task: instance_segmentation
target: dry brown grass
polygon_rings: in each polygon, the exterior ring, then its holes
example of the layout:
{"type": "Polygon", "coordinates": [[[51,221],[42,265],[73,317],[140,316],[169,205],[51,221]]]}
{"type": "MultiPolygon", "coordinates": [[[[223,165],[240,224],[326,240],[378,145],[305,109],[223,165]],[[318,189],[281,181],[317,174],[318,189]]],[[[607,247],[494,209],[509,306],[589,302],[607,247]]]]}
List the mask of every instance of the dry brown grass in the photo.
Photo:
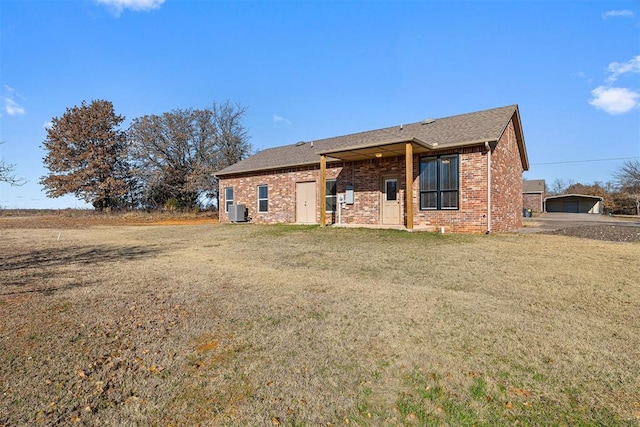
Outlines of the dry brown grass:
{"type": "Polygon", "coordinates": [[[0,266],[0,425],[64,424],[77,422],[89,425],[314,425],[339,424],[372,425],[488,425],[503,424],[632,425],[640,420],[640,321],[640,244],[603,242],[548,235],[457,236],[393,231],[284,226],[202,225],[186,227],[142,227],[106,226],[83,229],[8,228],[1,231],[0,266]]]}

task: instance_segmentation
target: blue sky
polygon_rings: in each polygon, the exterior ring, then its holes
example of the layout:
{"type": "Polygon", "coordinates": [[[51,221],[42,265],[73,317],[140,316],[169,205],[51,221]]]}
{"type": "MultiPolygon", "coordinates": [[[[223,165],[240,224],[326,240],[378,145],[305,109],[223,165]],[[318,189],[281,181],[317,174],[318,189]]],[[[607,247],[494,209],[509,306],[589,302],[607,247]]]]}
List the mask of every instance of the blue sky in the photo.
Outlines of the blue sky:
{"type": "Polygon", "coordinates": [[[88,207],[71,196],[50,200],[38,182],[47,172],[42,163],[46,123],[84,100],[105,99],[113,102],[116,112],[126,117],[125,126],[135,117],[183,108],[202,108],[226,100],[248,107],[245,123],[255,150],[311,140],[519,103],[531,169],[523,176],[528,179],[561,179],[579,182],[609,181],[622,160],[602,160],[640,157],[640,1],[298,1],[78,0],[1,0],[0,5],[0,141],[0,157],[16,166],[14,171],[29,182],[18,188],[0,182],[0,208],[49,208],[88,207]]]}

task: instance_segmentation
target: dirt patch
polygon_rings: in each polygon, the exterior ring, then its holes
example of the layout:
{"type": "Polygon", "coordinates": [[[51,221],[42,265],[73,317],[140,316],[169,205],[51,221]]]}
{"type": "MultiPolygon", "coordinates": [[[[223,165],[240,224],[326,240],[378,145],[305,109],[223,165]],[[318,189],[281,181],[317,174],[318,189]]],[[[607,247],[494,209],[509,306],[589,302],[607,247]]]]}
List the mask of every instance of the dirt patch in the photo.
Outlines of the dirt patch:
{"type": "Polygon", "coordinates": [[[615,216],[557,213],[547,213],[531,218],[524,218],[524,226],[519,232],[526,233],[542,233],[575,237],[586,239],[617,242],[640,242],[640,218],[636,216],[615,216]]]}
{"type": "Polygon", "coordinates": [[[628,225],[582,225],[580,226],[568,227],[548,232],[550,234],[569,236],[596,240],[620,242],[640,242],[640,227],[628,225]]]}
{"type": "Polygon", "coordinates": [[[218,220],[214,218],[197,218],[193,219],[176,219],[155,221],[147,223],[138,223],[132,225],[161,225],[165,226],[176,225],[194,225],[213,224],[217,224],[218,220]]]}

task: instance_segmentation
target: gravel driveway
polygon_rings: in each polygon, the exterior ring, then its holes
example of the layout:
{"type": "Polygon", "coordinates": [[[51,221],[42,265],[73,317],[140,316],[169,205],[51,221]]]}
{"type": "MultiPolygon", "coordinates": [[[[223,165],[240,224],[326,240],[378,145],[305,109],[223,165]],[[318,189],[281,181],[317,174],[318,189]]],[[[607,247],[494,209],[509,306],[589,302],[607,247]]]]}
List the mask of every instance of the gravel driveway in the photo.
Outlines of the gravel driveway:
{"type": "Polygon", "coordinates": [[[586,214],[556,213],[545,213],[532,218],[523,218],[524,227],[520,231],[525,233],[540,232],[551,234],[565,235],[599,240],[625,242],[640,242],[640,218],[636,217],[618,217],[602,215],[586,214]]]}

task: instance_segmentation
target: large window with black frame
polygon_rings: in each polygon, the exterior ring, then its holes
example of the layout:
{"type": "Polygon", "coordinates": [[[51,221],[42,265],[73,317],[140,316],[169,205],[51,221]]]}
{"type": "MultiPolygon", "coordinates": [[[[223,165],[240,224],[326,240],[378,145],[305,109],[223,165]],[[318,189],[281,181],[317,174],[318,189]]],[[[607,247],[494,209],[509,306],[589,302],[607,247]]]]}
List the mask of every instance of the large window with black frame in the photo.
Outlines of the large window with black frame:
{"type": "Polygon", "coordinates": [[[445,210],[458,209],[459,191],[459,156],[455,154],[435,157],[425,157],[420,159],[420,210],[445,210]]]}

